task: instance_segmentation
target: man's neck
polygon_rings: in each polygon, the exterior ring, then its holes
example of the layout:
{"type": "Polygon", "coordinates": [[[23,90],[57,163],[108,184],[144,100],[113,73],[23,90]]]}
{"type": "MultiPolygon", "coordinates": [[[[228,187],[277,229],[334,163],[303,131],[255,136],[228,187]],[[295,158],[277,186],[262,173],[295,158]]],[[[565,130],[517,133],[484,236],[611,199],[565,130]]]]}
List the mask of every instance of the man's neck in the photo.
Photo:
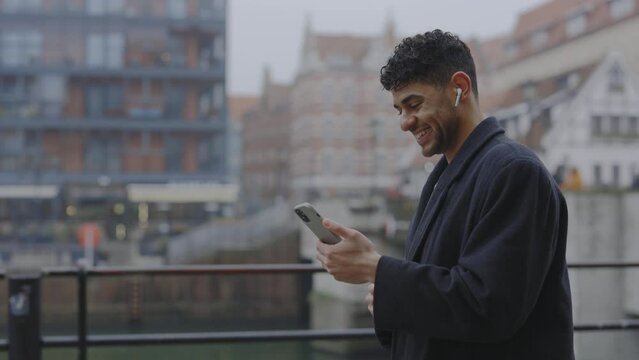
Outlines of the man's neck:
{"type": "Polygon", "coordinates": [[[460,114],[459,129],[458,127],[456,146],[443,154],[445,156],[449,164],[451,163],[454,157],[470,135],[483,119],[484,117],[482,113],[477,110],[479,109],[473,109],[473,111],[469,113],[465,114],[460,114]]]}

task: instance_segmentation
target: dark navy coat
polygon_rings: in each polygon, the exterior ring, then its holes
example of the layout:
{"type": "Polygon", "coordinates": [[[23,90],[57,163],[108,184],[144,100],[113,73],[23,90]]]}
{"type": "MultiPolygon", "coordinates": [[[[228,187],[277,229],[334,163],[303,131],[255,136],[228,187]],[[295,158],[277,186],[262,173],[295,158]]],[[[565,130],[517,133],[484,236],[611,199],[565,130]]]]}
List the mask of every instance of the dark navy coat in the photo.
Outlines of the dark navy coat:
{"type": "Polygon", "coordinates": [[[467,139],[449,165],[443,156],[425,184],[418,207],[407,238],[405,260],[383,256],[378,264],[374,294],[374,317],[376,332],[383,346],[390,347],[393,359],[461,360],[467,359],[514,360],[573,360],[573,330],[570,289],[565,258],[566,246],[567,212],[565,201],[556,184],[539,159],[526,147],[507,138],[495,119],[489,118],[480,123],[467,139]]]}

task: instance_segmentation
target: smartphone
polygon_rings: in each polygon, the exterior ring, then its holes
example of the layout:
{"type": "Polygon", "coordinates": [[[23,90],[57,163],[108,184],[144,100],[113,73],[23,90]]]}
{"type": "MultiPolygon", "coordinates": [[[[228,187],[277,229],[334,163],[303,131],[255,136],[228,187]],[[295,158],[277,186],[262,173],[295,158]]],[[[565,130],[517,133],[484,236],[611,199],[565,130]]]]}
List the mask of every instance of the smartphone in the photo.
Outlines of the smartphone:
{"type": "Polygon", "coordinates": [[[305,202],[294,207],[294,211],[296,214],[313,233],[323,242],[329,244],[335,244],[341,241],[340,237],[332,233],[322,225],[322,217],[314,208],[311,204],[305,202]]]}

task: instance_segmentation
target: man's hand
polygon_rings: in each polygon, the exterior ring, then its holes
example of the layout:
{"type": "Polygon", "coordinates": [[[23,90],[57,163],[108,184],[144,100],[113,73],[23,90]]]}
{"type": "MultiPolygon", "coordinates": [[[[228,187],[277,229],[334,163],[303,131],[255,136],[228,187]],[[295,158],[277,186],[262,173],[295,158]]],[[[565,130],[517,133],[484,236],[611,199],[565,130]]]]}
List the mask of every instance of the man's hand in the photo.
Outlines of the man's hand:
{"type": "Polygon", "coordinates": [[[368,292],[366,296],[366,300],[368,304],[368,309],[371,315],[374,315],[374,283],[370,283],[368,286],[368,292]]]}
{"type": "Polygon", "coordinates": [[[342,241],[334,245],[326,244],[318,240],[317,243],[317,258],[322,264],[329,274],[333,275],[336,280],[354,284],[359,284],[369,282],[374,282],[378,263],[381,255],[376,252],[374,246],[371,241],[358,231],[348,228],[328,219],[324,219],[323,226],[335,234],[341,237],[342,241]]]}

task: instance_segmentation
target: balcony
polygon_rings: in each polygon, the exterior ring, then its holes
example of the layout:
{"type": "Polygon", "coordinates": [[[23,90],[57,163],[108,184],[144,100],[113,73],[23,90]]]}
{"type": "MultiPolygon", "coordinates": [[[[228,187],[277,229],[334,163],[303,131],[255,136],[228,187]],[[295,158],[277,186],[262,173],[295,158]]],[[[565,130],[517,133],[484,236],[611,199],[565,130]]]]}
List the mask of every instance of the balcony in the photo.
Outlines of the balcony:
{"type": "Polygon", "coordinates": [[[35,117],[26,119],[14,117],[8,117],[4,118],[0,118],[0,129],[50,130],[84,131],[97,130],[124,131],[143,131],[143,130],[180,132],[217,133],[224,131],[226,124],[221,120],[195,120],[191,122],[180,119],[158,119],[152,118],[148,119],[140,118],[80,118],[76,119],[60,118],[56,119],[35,117]]]}
{"type": "Polygon", "coordinates": [[[94,15],[81,12],[67,12],[60,11],[51,13],[39,12],[22,12],[14,13],[0,12],[0,21],[4,24],[37,24],[38,27],[45,27],[50,25],[63,23],[67,26],[76,26],[80,27],[92,25],[99,23],[106,24],[123,29],[145,28],[154,27],[163,28],[170,27],[177,30],[194,28],[208,31],[214,33],[224,33],[226,30],[226,15],[224,11],[204,17],[181,17],[155,16],[131,13],[125,14],[114,14],[94,15]]]}
{"type": "Polygon", "coordinates": [[[0,184],[23,184],[36,183],[54,185],[61,185],[69,183],[78,184],[98,184],[101,178],[108,177],[111,183],[119,183],[123,184],[136,183],[158,183],[181,182],[216,182],[223,183],[227,181],[227,177],[222,173],[221,169],[214,169],[209,171],[204,171],[196,173],[172,172],[138,173],[114,172],[89,173],[87,172],[80,173],[62,172],[47,172],[43,171],[38,173],[31,171],[12,172],[6,171],[0,172],[0,184]]]}
{"type": "Polygon", "coordinates": [[[11,66],[4,65],[0,66],[0,76],[50,75],[55,74],[79,78],[83,77],[111,79],[145,78],[146,79],[175,79],[208,82],[213,81],[220,81],[224,79],[224,66],[221,62],[209,68],[197,68],[175,67],[171,66],[163,67],[130,67],[126,66],[118,67],[91,67],[83,65],[58,65],[52,64],[50,65],[35,63],[27,65],[11,66]]]}

